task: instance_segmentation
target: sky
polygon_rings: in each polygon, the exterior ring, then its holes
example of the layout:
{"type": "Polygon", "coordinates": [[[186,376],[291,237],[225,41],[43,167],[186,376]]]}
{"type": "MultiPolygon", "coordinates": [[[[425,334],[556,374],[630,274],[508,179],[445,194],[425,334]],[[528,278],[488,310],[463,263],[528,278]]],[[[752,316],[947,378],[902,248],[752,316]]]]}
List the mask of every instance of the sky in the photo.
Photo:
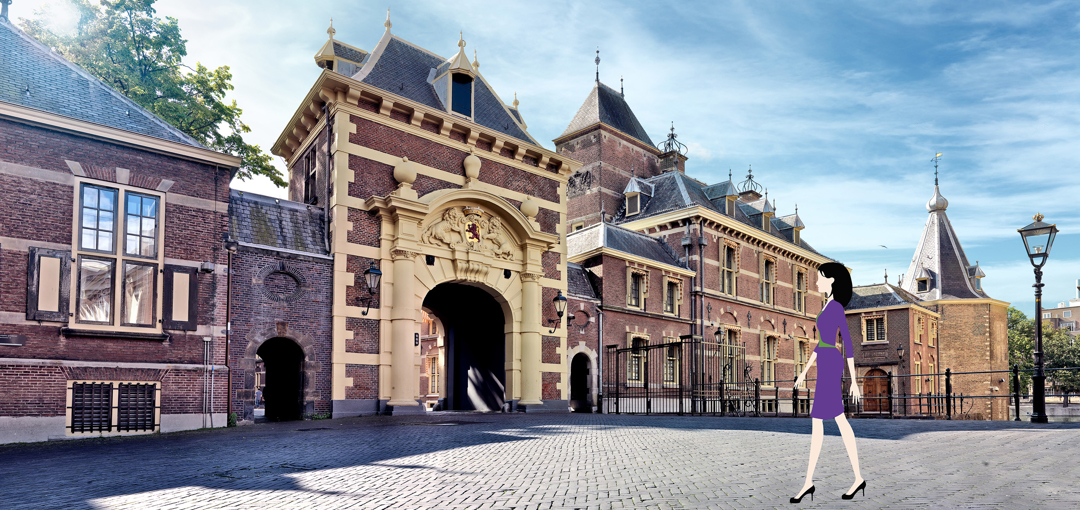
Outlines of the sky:
{"type": "MultiPolygon", "coordinates": [[[[593,86],[596,50],[600,48],[600,81],[616,88],[623,77],[627,101],[654,142],[663,141],[671,125],[689,149],[686,174],[708,184],[725,180],[730,169],[737,184],[751,167],[782,215],[797,211],[807,226],[801,236],[818,251],[851,267],[855,285],[892,282],[907,271],[923,228],[934,184],[933,154],[942,152],[938,177],[951,222],[970,261],[983,267],[986,293],[1034,315],[1033,270],[1017,232],[1038,212],[1061,229],[1044,270],[1044,309],[1076,297],[1080,267],[1080,167],[1080,6],[1077,2],[789,1],[634,2],[630,1],[411,1],[157,0],[158,15],[176,17],[187,43],[187,64],[231,67],[235,98],[252,130],[247,140],[269,150],[321,71],[312,58],[325,41],[330,18],[334,19],[337,40],[371,51],[383,33],[387,7],[396,35],[447,58],[456,51],[459,30],[480,61],[480,72],[508,104],[516,93],[530,134],[547,148],[561,135],[593,86]]],[[[14,0],[11,18],[30,17],[41,4],[50,4],[58,27],[65,23],[63,0],[14,0]]],[[[286,192],[260,179],[232,183],[235,188],[284,198],[286,192]]]]}

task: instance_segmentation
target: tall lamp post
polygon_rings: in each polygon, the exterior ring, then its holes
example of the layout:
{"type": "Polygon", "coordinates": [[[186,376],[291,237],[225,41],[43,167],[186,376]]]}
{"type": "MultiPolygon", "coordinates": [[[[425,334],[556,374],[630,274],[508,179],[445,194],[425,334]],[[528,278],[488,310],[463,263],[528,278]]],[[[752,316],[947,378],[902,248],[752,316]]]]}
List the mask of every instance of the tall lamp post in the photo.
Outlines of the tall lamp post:
{"type": "Polygon", "coordinates": [[[1041,301],[1042,289],[1044,285],[1041,281],[1042,275],[1042,267],[1046,262],[1055,237],[1058,230],[1054,224],[1047,224],[1042,221],[1044,217],[1040,213],[1033,216],[1034,222],[1023,228],[1018,230],[1024,242],[1027,253],[1034,268],[1036,282],[1033,286],[1035,291],[1036,348],[1034,353],[1035,361],[1035,373],[1032,378],[1033,388],[1033,411],[1031,417],[1031,423],[1048,423],[1047,416],[1045,410],[1045,379],[1043,363],[1041,301]]]}
{"type": "Polygon", "coordinates": [[[898,364],[897,366],[898,384],[900,392],[903,396],[901,397],[903,401],[902,406],[904,415],[907,415],[907,397],[903,390],[903,382],[905,378],[902,375],[903,358],[905,351],[904,344],[897,345],[898,364]]]}

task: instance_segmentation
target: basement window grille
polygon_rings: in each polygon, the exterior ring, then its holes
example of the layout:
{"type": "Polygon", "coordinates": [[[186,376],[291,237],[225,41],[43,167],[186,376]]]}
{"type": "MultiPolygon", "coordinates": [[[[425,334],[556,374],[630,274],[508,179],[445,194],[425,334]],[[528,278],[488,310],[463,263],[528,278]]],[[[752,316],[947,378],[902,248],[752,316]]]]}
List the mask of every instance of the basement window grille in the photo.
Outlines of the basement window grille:
{"type": "Polygon", "coordinates": [[[71,396],[69,409],[71,418],[68,428],[72,434],[109,432],[153,432],[157,430],[159,409],[158,396],[160,389],[158,383],[86,382],[72,382],[68,388],[71,396]]]}
{"type": "Polygon", "coordinates": [[[154,384],[122,383],[119,386],[119,399],[117,429],[122,432],[137,431],[153,431],[155,427],[155,398],[156,388],[154,384]]]}
{"type": "Polygon", "coordinates": [[[97,432],[108,432],[112,430],[111,421],[112,399],[112,383],[75,383],[72,388],[71,427],[72,433],[97,432]]]}

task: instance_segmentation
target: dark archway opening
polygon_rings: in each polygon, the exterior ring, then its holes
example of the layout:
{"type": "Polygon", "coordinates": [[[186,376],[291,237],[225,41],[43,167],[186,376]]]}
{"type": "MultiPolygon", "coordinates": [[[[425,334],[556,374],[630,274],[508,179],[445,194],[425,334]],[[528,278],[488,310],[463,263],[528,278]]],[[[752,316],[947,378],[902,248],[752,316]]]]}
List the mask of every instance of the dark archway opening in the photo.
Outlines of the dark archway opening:
{"type": "Polygon", "coordinates": [[[574,412],[579,412],[588,413],[592,411],[592,407],[589,401],[589,390],[588,386],[589,370],[589,357],[583,353],[579,353],[573,357],[571,364],[570,385],[570,406],[574,412]]]}
{"type": "Polygon", "coordinates": [[[445,283],[437,286],[426,295],[423,306],[439,318],[443,326],[446,346],[446,410],[470,410],[497,411],[502,409],[505,398],[505,320],[502,309],[498,302],[483,289],[457,283],[445,283]]]}
{"type": "Polygon", "coordinates": [[[264,380],[263,397],[265,404],[265,415],[267,420],[274,421],[298,420],[302,418],[303,403],[304,373],[302,369],[304,354],[299,345],[290,339],[277,337],[268,340],[258,347],[257,355],[264,361],[266,376],[264,380]]]}

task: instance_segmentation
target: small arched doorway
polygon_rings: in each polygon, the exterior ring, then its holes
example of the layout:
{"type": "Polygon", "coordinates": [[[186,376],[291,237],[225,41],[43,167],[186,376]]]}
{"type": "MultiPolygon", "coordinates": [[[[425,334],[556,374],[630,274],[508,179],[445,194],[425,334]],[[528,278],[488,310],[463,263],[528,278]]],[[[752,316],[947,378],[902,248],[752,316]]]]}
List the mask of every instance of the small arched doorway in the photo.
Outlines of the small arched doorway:
{"type": "Polygon", "coordinates": [[[584,353],[578,353],[572,358],[570,374],[570,406],[573,411],[587,413],[592,412],[592,406],[589,401],[589,357],[584,353]]]}
{"type": "Polygon", "coordinates": [[[425,296],[423,307],[436,316],[443,327],[442,333],[446,347],[445,366],[445,410],[466,410],[497,411],[502,409],[505,401],[506,373],[505,357],[506,335],[506,323],[502,308],[492,295],[482,288],[459,283],[444,283],[436,286],[425,296]]]}
{"type": "Polygon", "coordinates": [[[867,413],[886,413],[889,411],[888,404],[888,388],[887,373],[880,369],[876,368],[867,372],[864,377],[863,388],[863,411],[867,413]]]}
{"type": "Polygon", "coordinates": [[[276,337],[268,340],[259,346],[257,353],[265,365],[265,377],[263,391],[266,419],[271,421],[301,420],[304,406],[303,397],[304,379],[305,375],[302,369],[304,358],[304,352],[297,343],[287,338],[276,337]]]}

